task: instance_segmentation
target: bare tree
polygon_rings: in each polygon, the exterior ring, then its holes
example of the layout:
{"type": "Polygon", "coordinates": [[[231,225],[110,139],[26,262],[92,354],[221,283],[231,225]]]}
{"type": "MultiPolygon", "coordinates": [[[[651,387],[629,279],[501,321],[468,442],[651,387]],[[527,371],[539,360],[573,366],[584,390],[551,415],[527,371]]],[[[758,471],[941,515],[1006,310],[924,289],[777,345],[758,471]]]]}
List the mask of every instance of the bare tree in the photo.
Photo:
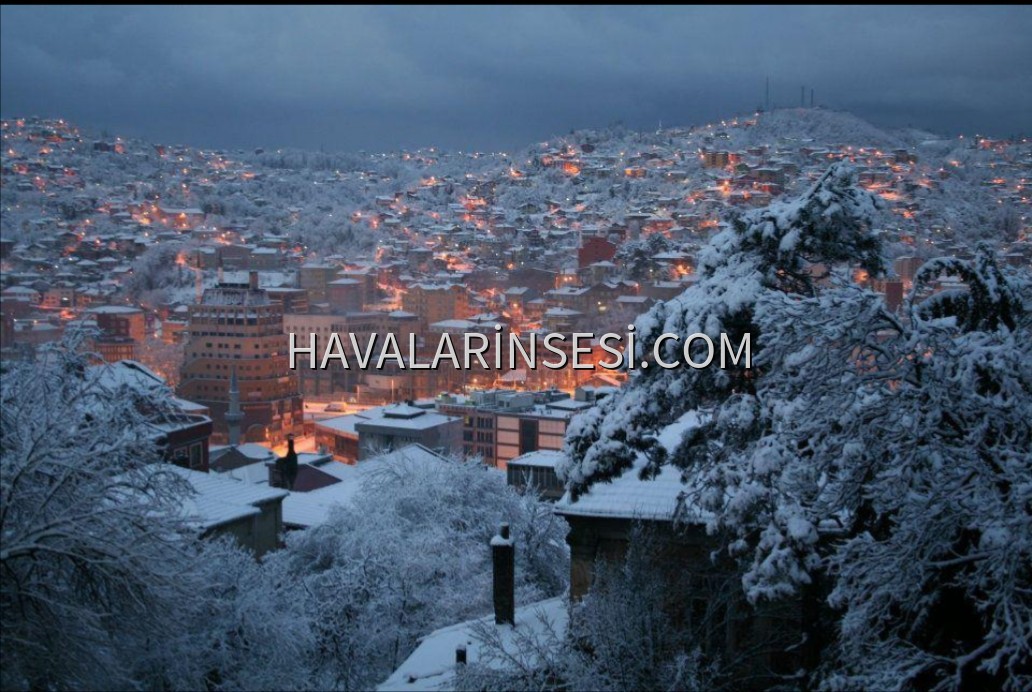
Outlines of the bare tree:
{"type": "MultiPolygon", "coordinates": [[[[48,350],[43,366],[20,365],[5,371],[0,390],[2,431],[0,473],[0,536],[0,609],[3,615],[4,687],[100,687],[131,684],[118,653],[144,642],[161,631],[164,615],[150,606],[177,588],[177,556],[181,556],[188,531],[178,517],[184,487],[161,464],[154,433],[135,396],[104,383],[100,369],[87,367],[85,357],[67,344],[48,350]]],[[[149,402],[151,412],[163,402],[149,402]]]]}

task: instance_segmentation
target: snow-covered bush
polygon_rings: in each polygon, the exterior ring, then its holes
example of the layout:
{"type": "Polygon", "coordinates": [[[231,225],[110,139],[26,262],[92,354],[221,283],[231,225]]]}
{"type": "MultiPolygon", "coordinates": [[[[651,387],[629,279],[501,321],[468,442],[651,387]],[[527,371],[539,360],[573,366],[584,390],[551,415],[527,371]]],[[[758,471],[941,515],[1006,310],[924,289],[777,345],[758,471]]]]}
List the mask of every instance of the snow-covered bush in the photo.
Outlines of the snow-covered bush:
{"type": "Polygon", "coordinates": [[[479,662],[466,666],[457,677],[456,689],[474,690],[713,690],[721,679],[716,663],[703,655],[694,630],[676,622],[669,609],[669,588],[677,568],[658,559],[660,548],[651,532],[639,525],[633,530],[626,558],[614,563],[600,560],[596,566],[592,588],[580,603],[571,604],[568,631],[562,632],[552,623],[511,631],[512,641],[506,645],[501,628],[489,622],[474,623],[472,633],[478,641],[479,662]]]}
{"type": "Polygon", "coordinates": [[[563,592],[568,574],[565,522],[551,513],[551,506],[529,496],[521,496],[506,484],[504,475],[478,464],[453,461],[425,464],[402,460],[364,484],[352,506],[338,509],[325,524],[289,537],[286,549],[267,557],[264,566],[273,580],[292,589],[315,628],[317,673],[320,686],[349,689],[367,689],[385,678],[412,652],[418,638],[435,629],[491,612],[491,563],[488,543],[501,521],[510,522],[517,545],[516,602],[528,603],[563,592]]]}
{"type": "Polygon", "coordinates": [[[267,582],[253,556],[234,546],[198,540],[196,529],[184,524],[181,507],[190,489],[162,463],[154,422],[174,411],[168,389],[125,386],[107,372],[108,366],[90,367],[73,337],[48,351],[42,363],[5,367],[0,386],[0,642],[3,653],[2,680],[3,689],[198,689],[208,685],[232,688],[281,688],[302,685],[308,638],[305,621],[285,608],[285,594],[267,582]]]}
{"type": "Polygon", "coordinates": [[[147,465],[161,458],[145,420],[131,398],[111,396],[74,348],[50,349],[45,366],[20,365],[6,368],[0,386],[2,432],[0,464],[0,564],[4,687],[89,687],[124,686],[131,683],[122,656],[125,649],[140,646],[165,627],[164,612],[151,606],[176,592],[176,560],[185,532],[172,517],[182,490],[162,469],[147,465]]]}

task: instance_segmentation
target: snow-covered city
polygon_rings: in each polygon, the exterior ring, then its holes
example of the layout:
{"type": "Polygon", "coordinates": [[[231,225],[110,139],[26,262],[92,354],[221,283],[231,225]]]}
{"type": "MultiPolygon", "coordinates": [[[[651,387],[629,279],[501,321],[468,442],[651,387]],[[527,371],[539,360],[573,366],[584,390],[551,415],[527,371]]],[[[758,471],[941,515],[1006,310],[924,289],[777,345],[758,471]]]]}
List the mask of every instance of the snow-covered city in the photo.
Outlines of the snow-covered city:
{"type": "Polygon", "coordinates": [[[751,57],[727,68],[751,80],[745,99],[718,90],[692,95],[691,55],[705,65],[706,26],[734,26],[742,42],[763,23],[747,9],[613,8],[411,8],[53,8],[3,7],[0,220],[0,593],[3,689],[366,690],[1022,690],[1032,686],[1032,18],[1026,8],[768,9],[785,34],[724,48],[751,57]],[[939,64],[893,106],[892,75],[837,54],[819,67],[799,67],[818,50],[789,40],[794,32],[851,20],[885,31],[869,50],[932,70],[895,39],[901,21],[943,18],[908,31],[974,65],[939,64]],[[547,115],[440,116],[462,88],[501,23],[513,32],[482,65],[524,95],[515,64],[543,49],[572,66],[553,83],[591,96],[543,89],[532,109],[547,115]],[[705,106],[662,99],[604,109],[596,93],[622,80],[686,92],[705,106]],[[386,39],[416,35],[420,16],[434,27],[432,66],[408,75],[409,55],[386,39]],[[970,108],[942,84],[982,83],[978,65],[1011,64],[970,108]],[[296,99],[328,104],[339,78],[346,138],[327,125],[296,99]],[[269,94],[235,126],[236,105],[254,96],[240,81],[251,59],[269,94]],[[119,95],[169,92],[182,109],[172,118],[119,95]],[[684,83],[644,76],[668,74],[666,41],[684,52],[684,83]],[[592,54],[588,37],[653,36],[592,54]],[[290,62],[326,61],[326,73],[295,78],[290,62]],[[151,87],[131,82],[157,64],[167,68],[151,87]],[[386,359],[373,342],[389,334],[397,355],[386,359]],[[681,46],[678,31],[688,31],[701,45],[681,46]],[[334,26],[356,47],[339,50],[334,26]]]}

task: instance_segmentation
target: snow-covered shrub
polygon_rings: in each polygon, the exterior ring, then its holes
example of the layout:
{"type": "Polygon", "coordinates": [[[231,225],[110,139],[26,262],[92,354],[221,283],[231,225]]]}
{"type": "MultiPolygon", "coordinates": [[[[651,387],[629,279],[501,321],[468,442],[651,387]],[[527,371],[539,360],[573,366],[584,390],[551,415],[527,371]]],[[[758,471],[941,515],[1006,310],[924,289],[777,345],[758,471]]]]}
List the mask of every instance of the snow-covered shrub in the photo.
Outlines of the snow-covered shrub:
{"type": "Polygon", "coordinates": [[[504,474],[478,464],[455,461],[421,464],[404,459],[364,485],[352,505],[337,510],[327,523],[289,537],[287,548],[266,558],[265,567],[277,583],[287,585],[303,603],[305,616],[313,622],[317,638],[316,661],[321,686],[365,690],[388,676],[412,651],[418,638],[437,628],[492,612],[490,541],[500,522],[510,522],[517,545],[516,603],[528,603],[563,592],[568,575],[565,521],[552,514],[550,505],[530,496],[521,496],[505,482],[504,474]]]}
{"type": "Polygon", "coordinates": [[[675,621],[670,611],[669,592],[672,566],[657,558],[659,548],[652,533],[639,525],[633,530],[625,559],[613,563],[602,560],[596,565],[593,587],[580,603],[571,604],[568,629],[564,633],[552,623],[512,631],[512,642],[505,643],[502,629],[491,623],[478,622],[473,625],[473,635],[478,640],[479,662],[466,666],[457,677],[456,689],[473,690],[714,690],[721,679],[716,662],[705,657],[693,629],[675,621]]]}

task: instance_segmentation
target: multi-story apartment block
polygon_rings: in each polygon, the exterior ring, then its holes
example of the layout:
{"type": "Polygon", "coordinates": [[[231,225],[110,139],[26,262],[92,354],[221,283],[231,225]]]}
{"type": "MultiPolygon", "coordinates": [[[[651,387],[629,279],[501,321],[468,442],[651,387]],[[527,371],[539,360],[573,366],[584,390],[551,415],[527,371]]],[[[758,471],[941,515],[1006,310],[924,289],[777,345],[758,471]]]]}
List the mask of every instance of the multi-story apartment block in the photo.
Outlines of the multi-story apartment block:
{"type": "Polygon", "coordinates": [[[402,299],[402,307],[404,311],[416,314],[425,325],[448,320],[464,319],[470,315],[469,298],[466,287],[458,284],[417,284],[409,286],[402,299]]]}
{"type": "Polygon", "coordinates": [[[222,283],[205,291],[200,304],[191,306],[189,316],[189,334],[178,392],[180,396],[209,407],[214,424],[213,440],[223,442],[229,437],[225,417],[230,400],[229,391],[232,374],[237,373],[243,417],[242,427],[244,441],[281,441],[287,433],[301,432],[303,421],[303,405],[296,373],[289,368],[287,336],[284,332],[282,305],[271,301],[265,291],[258,288],[257,272],[251,272],[249,283],[222,283]]]}
{"type": "Polygon", "coordinates": [[[99,333],[94,340],[94,350],[107,362],[116,362],[122,360],[132,360],[136,358],[136,347],[146,339],[147,332],[145,315],[142,309],[128,306],[116,306],[108,305],[89,309],[88,314],[95,318],[99,333]]]}

